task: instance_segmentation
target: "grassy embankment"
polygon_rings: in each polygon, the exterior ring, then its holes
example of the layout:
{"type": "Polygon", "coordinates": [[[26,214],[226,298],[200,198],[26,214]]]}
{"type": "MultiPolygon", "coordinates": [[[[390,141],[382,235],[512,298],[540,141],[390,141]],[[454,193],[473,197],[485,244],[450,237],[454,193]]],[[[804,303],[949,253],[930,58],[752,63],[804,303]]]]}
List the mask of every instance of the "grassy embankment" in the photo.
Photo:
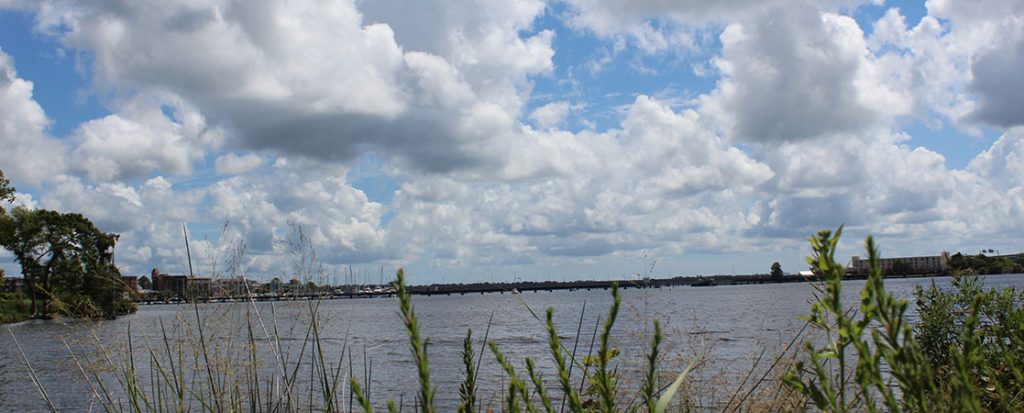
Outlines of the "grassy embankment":
{"type": "Polygon", "coordinates": [[[17,293],[0,293],[0,323],[11,323],[26,320],[32,317],[31,300],[22,293],[17,293]]]}

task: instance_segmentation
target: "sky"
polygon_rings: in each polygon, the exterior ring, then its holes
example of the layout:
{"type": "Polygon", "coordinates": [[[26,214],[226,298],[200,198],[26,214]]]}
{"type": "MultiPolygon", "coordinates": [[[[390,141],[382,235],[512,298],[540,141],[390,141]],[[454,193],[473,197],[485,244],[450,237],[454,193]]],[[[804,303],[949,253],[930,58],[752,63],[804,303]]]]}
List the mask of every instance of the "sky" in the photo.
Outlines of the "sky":
{"type": "MultiPolygon", "coordinates": [[[[197,272],[218,276],[237,269],[254,278],[289,277],[301,257],[294,246],[300,231],[309,239],[327,281],[343,280],[350,271],[369,283],[404,266],[411,283],[632,278],[767,272],[775,260],[789,273],[806,269],[807,238],[817,231],[845,226],[839,256],[861,255],[864,236],[875,235],[885,256],[935,255],[943,251],[1024,251],[1024,25],[1024,3],[1017,0],[936,1],[776,0],[669,1],[659,0],[419,0],[165,0],[161,2],[65,0],[0,0],[0,167],[18,191],[14,205],[83,213],[103,230],[120,234],[115,260],[123,274],[187,273],[183,226],[187,226],[197,272]]],[[[10,274],[21,273],[9,252],[0,252],[0,265],[10,274]]]]}

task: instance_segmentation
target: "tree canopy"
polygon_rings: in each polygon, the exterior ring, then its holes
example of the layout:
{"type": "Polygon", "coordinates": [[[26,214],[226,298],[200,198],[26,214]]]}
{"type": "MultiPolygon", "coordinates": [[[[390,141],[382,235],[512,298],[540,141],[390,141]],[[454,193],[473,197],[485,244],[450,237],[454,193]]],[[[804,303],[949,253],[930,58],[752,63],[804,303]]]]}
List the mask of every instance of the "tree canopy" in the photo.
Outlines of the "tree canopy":
{"type": "Polygon", "coordinates": [[[770,273],[773,278],[782,278],[784,274],[780,263],[778,262],[774,262],[771,266],[771,273],[770,273]]]}
{"type": "Polygon", "coordinates": [[[113,264],[114,246],[119,236],[102,232],[81,214],[18,207],[0,217],[0,246],[12,252],[21,266],[34,314],[46,316],[57,310],[72,315],[96,316],[101,315],[112,316],[130,310],[131,304],[125,302],[123,295],[125,288],[118,270],[113,264]],[[60,305],[56,308],[52,308],[55,302],[60,305]]]}
{"type": "MultiPolygon", "coordinates": [[[[5,177],[2,170],[0,170],[0,202],[5,201],[13,201],[14,199],[15,188],[10,185],[10,181],[5,177]]],[[[2,208],[0,208],[0,213],[2,213],[2,208]]]]}

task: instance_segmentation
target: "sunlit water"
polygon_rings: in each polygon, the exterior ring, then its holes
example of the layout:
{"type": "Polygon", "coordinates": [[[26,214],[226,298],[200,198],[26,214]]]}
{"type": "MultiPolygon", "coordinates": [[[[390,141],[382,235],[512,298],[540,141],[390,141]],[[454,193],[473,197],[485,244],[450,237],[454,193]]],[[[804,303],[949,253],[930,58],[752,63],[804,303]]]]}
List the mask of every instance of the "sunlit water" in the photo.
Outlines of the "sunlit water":
{"type": "MultiPolygon", "coordinates": [[[[667,348],[673,355],[687,356],[707,348],[712,362],[695,380],[727,380],[741,376],[761,352],[778,355],[805,324],[799,317],[807,313],[814,290],[808,283],[743,286],[683,287],[623,291],[623,307],[613,330],[613,344],[622,351],[617,359],[623,376],[641,367],[651,320],[659,319],[665,328],[667,348]]],[[[525,374],[521,358],[529,356],[537,360],[551,386],[556,385],[543,324],[531,315],[529,307],[543,320],[545,307],[554,308],[555,321],[566,347],[571,349],[576,341],[581,312],[586,302],[579,342],[580,354],[587,353],[599,318],[605,317],[612,298],[606,290],[413,297],[424,335],[429,338],[430,367],[441,411],[453,410],[462,376],[460,352],[467,329],[473,329],[477,354],[491,313],[493,317],[488,339],[494,340],[525,374]]],[[[163,345],[160,321],[169,331],[196,318],[192,305],[141,306],[137,314],[98,324],[65,321],[30,321],[9,326],[52,401],[62,411],[97,411],[96,399],[64,342],[83,357],[97,339],[113,351],[122,351],[130,327],[134,352],[144,360],[148,346],[163,345]]],[[[328,365],[351,364],[360,380],[372,369],[371,396],[376,401],[401,398],[408,409],[417,391],[415,364],[411,362],[408,340],[394,298],[328,300],[321,303],[320,312],[324,324],[321,339],[328,365]],[[347,342],[351,354],[341,358],[341,351],[347,342]]],[[[47,411],[10,336],[5,330],[0,338],[0,412],[47,411]]],[[[245,340],[247,303],[200,305],[211,347],[245,340]]],[[[307,302],[281,302],[274,304],[277,331],[293,365],[306,334],[309,317],[307,302]]],[[[494,406],[504,379],[489,349],[483,355],[480,398],[494,406]]],[[[886,279],[887,290],[911,300],[914,285],[932,283],[948,288],[951,278],[886,279]]],[[[1024,275],[984,276],[985,288],[1024,287],[1024,275]]],[[[254,323],[258,338],[275,328],[269,303],[258,303],[265,324],[254,323]]],[[[864,281],[844,282],[844,298],[853,306],[864,281]]]]}

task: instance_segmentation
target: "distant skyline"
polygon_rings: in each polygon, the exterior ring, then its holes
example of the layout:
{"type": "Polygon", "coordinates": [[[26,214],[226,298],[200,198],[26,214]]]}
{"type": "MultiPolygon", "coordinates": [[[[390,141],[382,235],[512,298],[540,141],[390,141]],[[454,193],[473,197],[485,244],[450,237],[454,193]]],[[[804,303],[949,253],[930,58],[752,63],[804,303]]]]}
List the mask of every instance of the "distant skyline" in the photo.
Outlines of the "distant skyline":
{"type": "MultiPolygon", "coordinates": [[[[204,273],[243,241],[245,272],[267,279],[289,272],[293,261],[285,246],[295,223],[309,235],[328,275],[342,279],[347,268],[374,274],[405,266],[411,283],[583,279],[768,272],[775,260],[789,273],[804,270],[810,234],[845,223],[842,260],[862,253],[863,237],[874,233],[886,256],[936,255],[941,252],[1024,251],[1024,2],[1013,0],[962,1],[738,0],[703,2],[644,0],[487,1],[311,0],[106,1],[0,0],[0,167],[18,190],[16,205],[83,213],[105,231],[120,233],[116,261],[124,274],[187,273],[181,225],[188,224],[197,271],[204,273]]],[[[21,273],[9,252],[0,251],[0,269],[21,273]]]]}

